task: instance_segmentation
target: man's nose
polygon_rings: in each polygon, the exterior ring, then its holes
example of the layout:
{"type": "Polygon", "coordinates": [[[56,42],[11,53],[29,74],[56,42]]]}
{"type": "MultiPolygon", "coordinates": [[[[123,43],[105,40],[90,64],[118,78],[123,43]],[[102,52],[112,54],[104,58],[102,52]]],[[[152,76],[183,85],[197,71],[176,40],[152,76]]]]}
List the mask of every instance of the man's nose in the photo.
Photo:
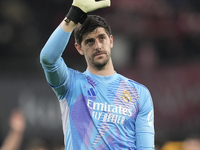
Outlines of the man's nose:
{"type": "Polygon", "coordinates": [[[96,50],[100,50],[102,45],[99,41],[100,40],[96,40],[95,43],[95,48],[96,50]]]}

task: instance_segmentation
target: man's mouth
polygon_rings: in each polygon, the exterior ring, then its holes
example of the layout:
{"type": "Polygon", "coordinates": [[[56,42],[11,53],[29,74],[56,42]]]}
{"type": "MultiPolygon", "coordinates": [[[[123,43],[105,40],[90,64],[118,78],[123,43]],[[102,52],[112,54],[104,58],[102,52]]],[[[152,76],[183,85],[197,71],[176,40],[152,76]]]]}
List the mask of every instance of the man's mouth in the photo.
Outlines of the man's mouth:
{"type": "Polygon", "coordinates": [[[99,53],[94,53],[93,57],[94,55],[94,57],[103,55],[104,54],[106,53],[104,52],[97,52],[99,53]]]}

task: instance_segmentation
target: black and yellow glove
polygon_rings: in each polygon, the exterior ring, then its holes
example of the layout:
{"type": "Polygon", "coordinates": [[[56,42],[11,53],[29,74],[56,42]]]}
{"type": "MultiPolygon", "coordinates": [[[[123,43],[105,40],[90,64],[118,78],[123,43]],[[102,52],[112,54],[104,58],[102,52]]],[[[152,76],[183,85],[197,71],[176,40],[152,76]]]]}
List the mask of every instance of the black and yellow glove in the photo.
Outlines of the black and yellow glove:
{"type": "Polygon", "coordinates": [[[69,11],[67,15],[66,16],[67,19],[64,21],[69,22],[71,20],[75,23],[77,24],[78,22],[82,24],[85,20],[87,17],[87,13],[102,8],[109,7],[111,2],[109,1],[111,0],[102,0],[98,1],[92,0],[73,0],[72,6],[69,11]]]}

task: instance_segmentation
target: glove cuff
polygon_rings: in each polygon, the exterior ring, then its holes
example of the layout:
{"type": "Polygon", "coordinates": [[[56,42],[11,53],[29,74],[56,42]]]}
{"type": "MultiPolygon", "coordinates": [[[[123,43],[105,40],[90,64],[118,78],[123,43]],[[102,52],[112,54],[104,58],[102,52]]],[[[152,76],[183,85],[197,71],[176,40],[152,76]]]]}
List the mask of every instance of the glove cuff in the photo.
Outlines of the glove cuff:
{"type": "Polygon", "coordinates": [[[67,15],[66,16],[68,20],[72,20],[76,25],[78,22],[82,24],[86,19],[87,17],[87,13],[86,13],[79,8],[75,6],[71,6],[71,7],[67,15]]]}

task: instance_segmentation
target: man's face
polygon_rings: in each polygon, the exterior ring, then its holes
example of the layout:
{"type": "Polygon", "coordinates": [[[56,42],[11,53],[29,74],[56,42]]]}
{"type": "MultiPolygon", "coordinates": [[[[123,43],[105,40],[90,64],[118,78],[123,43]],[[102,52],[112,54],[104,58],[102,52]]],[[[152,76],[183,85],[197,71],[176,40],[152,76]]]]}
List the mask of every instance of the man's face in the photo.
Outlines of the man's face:
{"type": "Polygon", "coordinates": [[[78,51],[79,51],[79,53],[85,56],[87,64],[92,67],[98,70],[100,70],[104,68],[110,60],[111,53],[111,49],[113,46],[113,37],[111,36],[109,37],[106,32],[104,28],[100,27],[99,27],[92,32],[84,36],[78,51]]]}

